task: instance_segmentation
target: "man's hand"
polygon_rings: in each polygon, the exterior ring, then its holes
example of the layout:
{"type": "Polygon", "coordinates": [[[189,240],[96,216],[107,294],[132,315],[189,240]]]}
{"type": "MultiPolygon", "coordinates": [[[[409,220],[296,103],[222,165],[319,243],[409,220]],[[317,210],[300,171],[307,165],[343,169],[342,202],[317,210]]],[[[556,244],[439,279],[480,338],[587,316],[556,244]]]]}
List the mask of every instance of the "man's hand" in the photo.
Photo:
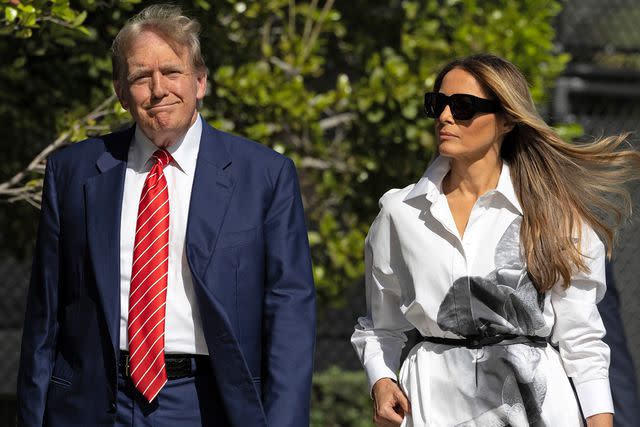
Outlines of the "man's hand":
{"type": "Polygon", "coordinates": [[[372,391],[374,402],[374,415],[373,420],[376,426],[381,427],[396,427],[400,426],[406,414],[410,414],[410,405],[407,398],[396,382],[389,378],[382,378],[374,384],[372,391]]]}
{"type": "Polygon", "coordinates": [[[587,427],[613,427],[613,414],[609,413],[599,413],[601,414],[596,414],[587,418],[587,427]]]}

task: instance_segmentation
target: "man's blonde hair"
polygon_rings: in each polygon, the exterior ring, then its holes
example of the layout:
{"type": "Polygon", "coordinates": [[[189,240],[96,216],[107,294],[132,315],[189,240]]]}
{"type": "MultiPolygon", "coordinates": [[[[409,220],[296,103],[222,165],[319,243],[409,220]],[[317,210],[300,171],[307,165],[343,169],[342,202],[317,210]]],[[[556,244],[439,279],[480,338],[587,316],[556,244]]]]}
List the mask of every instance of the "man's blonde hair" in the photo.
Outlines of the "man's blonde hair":
{"type": "Polygon", "coordinates": [[[152,31],[163,37],[175,49],[187,48],[192,66],[196,72],[207,74],[208,70],[204,62],[200,47],[199,33],[201,27],[198,21],[183,15],[180,7],[173,5],[157,4],[147,7],[129,20],[116,36],[111,47],[112,59],[113,81],[119,81],[126,78],[126,56],[132,41],[144,31],[152,31]]]}

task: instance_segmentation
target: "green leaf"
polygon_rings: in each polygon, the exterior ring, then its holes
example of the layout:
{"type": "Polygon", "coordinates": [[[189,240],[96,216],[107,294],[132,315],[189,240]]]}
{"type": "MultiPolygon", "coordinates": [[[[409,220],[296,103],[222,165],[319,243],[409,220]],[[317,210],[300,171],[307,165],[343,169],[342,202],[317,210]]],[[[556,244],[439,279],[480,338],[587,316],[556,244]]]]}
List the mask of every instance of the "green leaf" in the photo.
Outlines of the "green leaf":
{"type": "Polygon", "coordinates": [[[75,28],[75,30],[79,31],[81,33],[86,36],[90,37],[94,34],[91,31],[91,30],[84,26],[80,25],[75,28]]]}
{"type": "Polygon", "coordinates": [[[18,9],[27,14],[35,14],[36,12],[36,10],[33,5],[21,3],[18,5],[18,9]]]}
{"type": "Polygon", "coordinates": [[[14,8],[10,6],[6,6],[8,7],[5,7],[5,18],[9,23],[14,21],[17,17],[18,15],[18,11],[14,8]]]}
{"type": "Polygon", "coordinates": [[[37,22],[37,17],[35,13],[28,13],[30,14],[25,14],[22,16],[22,20],[21,25],[27,27],[33,28],[37,28],[38,27],[37,22]]]}
{"type": "Polygon", "coordinates": [[[87,16],[87,11],[85,10],[76,16],[76,17],[73,21],[72,25],[73,27],[77,27],[79,26],[86,20],[87,16]]]}
{"type": "Polygon", "coordinates": [[[194,3],[200,8],[206,11],[209,11],[211,8],[211,6],[209,2],[205,0],[195,0],[194,3]]]}

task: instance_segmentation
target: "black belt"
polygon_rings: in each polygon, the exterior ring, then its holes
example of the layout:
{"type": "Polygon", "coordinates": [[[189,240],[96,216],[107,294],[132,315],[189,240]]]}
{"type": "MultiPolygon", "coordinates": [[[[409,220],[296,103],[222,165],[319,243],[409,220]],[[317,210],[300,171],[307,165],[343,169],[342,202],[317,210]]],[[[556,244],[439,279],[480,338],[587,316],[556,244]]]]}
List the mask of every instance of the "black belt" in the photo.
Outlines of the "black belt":
{"type": "MultiPolygon", "coordinates": [[[[197,361],[200,366],[205,366],[208,361],[208,356],[201,355],[179,354],[165,354],[165,365],[168,379],[171,380],[182,378],[194,375],[197,361]]],[[[120,372],[126,377],[130,377],[129,360],[129,354],[126,350],[120,352],[119,368],[120,372]]]]}
{"type": "Polygon", "coordinates": [[[464,338],[456,339],[428,336],[422,336],[421,341],[431,342],[432,343],[466,347],[470,349],[477,349],[482,347],[495,345],[528,344],[537,347],[545,347],[547,343],[547,337],[509,334],[499,334],[492,336],[471,336],[464,338]]]}

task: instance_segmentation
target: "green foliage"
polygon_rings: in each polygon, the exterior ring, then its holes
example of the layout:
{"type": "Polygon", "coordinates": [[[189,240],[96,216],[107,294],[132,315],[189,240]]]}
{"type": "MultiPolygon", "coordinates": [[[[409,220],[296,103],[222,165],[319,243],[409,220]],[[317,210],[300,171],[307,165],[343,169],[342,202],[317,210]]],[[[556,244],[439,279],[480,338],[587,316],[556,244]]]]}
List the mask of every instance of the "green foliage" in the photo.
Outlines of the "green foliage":
{"type": "Polygon", "coordinates": [[[299,169],[310,233],[317,289],[322,302],[340,304],[343,293],[363,272],[363,244],[367,229],[377,209],[377,198],[390,187],[408,185],[420,176],[434,152],[433,122],[421,115],[423,93],[431,88],[436,72],[452,58],[476,52],[490,51],[515,61],[529,77],[535,99],[541,102],[553,79],[563,68],[568,58],[553,51],[551,19],[559,12],[558,2],[549,1],[541,8],[539,2],[448,0],[443,8],[438,1],[392,1],[381,7],[366,1],[340,2],[292,2],[285,0],[250,2],[227,0],[226,6],[217,8],[216,22],[225,23],[227,31],[215,32],[215,50],[209,54],[218,60],[211,78],[216,95],[206,101],[206,117],[220,127],[258,140],[293,158],[299,169]]]}
{"type": "Polygon", "coordinates": [[[580,137],[584,135],[584,129],[579,124],[573,123],[571,124],[557,124],[554,128],[560,137],[566,141],[570,142],[575,140],[580,137]]]}
{"type": "MultiPolygon", "coordinates": [[[[5,181],[25,168],[39,152],[67,131],[75,128],[76,137],[105,131],[105,127],[118,126],[123,120],[106,120],[102,117],[96,119],[97,124],[85,123],[79,128],[75,127],[87,114],[111,95],[111,67],[108,49],[116,31],[130,14],[135,0],[120,0],[114,3],[85,0],[70,3],[37,2],[0,0],[0,100],[0,125],[5,143],[1,146],[0,182],[5,181]],[[33,5],[36,10],[38,27],[31,28],[31,37],[21,37],[16,28],[23,20],[8,22],[5,18],[7,6],[33,5]],[[51,8],[56,4],[71,8],[78,16],[86,16],[82,25],[88,32],[81,31],[60,19],[43,19],[52,16],[51,8]]],[[[37,223],[37,211],[25,204],[16,203],[12,205],[0,205],[0,247],[3,252],[19,258],[29,258],[37,223]]],[[[36,194],[40,192],[42,170],[35,174],[29,174],[24,180],[32,179],[37,186],[25,186],[36,194]]],[[[71,11],[65,15],[70,18],[71,11]]]]}
{"type": "Polygon", "coordinates": [[[49,1],[37,0],[3,0],[0,4],[0,35],[9,35],[19,38],[27,38],[32,37],[34,30],[40,28],[43,23],[51,23],[69,29],[73,30],[85,35],[89,35],[89,31],[83,24],[87,16],[87,10],[80,11],[73,9],[70,5],[69,0],[53,0],[49,1]]]}
{"type": "Polygon", "coordinates": [[[360,372],[343,371],[335,366],[323,372],[315,374],[313,380],[311,408],[311,427],[373,427],[372,416],[372,402],[367,392],[368,386],[365,374],[360,372]]]}
{"type": "MultiPolygon", "coordinates": [[[[431,88],[438,69],[455,57],[486,51],[502,55],[519,65],[529,79],[535,100],[543,102],[550,86],[569,58],[554,51],[551,20],[559,11],[559,1],[512,0],[390,0],[386,2],[317,0],[210,1],[196,0],[182,4],[186,12],[203,22],[202,47],[210,71],[210,94],[205,99],[202,115],[215,126],[259,141],[292,158],[297,164],[307,217],[317,289],[321,304],[340,305],[345,291],[363,274],[363,238],[377,210],[377,199],[389,188],[406,186],[420,177],[434,153],[433,122],[422,115],[422,94],[431,88]]],[[[14,36],[0,39],[0,119],[10,138],[21,138],[26,144],[2,148],[8,153],[0,175],[7,175],[6,167],[16,171],[17,158],[36,151],[82,117],[91,106],[97,105],[111,94],[108,46],[126,18],[148,3],[129,0],[106,5],[87,0],[71,7],[67,2],[20,3],[16,0],[1,0],[5,14],[4,31],[14,36]],[[31,5],[36,9],[36,33],[24,40],[17,32],[25,28],[25,19],[12,18],[16,4],[31,5]],[[54,20],[42,18],[54,15],[54,5],[62,5],[69,10],[54,20]]],[[[122,118],[114,104],[113,115],[102,117],[100,124],[120,125],[122,118]]],[[[100,125],[77,130],[75,139],[99,130],[100,125]]]]}

